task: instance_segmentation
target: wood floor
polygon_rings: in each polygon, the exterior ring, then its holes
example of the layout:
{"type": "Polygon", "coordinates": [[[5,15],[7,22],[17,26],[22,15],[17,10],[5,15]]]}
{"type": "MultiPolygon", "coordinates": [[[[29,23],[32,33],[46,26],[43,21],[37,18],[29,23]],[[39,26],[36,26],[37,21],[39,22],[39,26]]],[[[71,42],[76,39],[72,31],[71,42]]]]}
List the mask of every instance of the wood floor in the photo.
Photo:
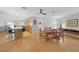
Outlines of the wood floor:
{"type": "Polygon", "coordinates": [[[0,51],[3,52],[75,52],[79,51],[79,39],[75,38],[65,35],[64,39],[65,38],[64,46],[62,48],[60,44],[62,43],[61,42],[61,40],[59,44],[57,41],[56,41],[52,39],[51,40],[47,42],[46,40],[40,38],[38,34],[34,35],[31,34],[27,32],[24,32],[23,34],[23,38],[16,40],[7,39],[6,35],[8,34],[4,33],[0,33],[0,51]]]}

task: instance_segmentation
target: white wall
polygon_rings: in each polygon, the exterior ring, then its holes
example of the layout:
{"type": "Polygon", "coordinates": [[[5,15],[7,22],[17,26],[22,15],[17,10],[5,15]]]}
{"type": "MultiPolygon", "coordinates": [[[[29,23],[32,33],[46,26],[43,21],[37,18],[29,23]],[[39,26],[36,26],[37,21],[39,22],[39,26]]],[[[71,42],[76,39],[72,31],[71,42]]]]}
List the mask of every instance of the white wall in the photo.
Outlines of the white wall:
{"type": "Polygon", "coordinates": [[[73,30],[78,30],[79,32],[79,13],[74,14],[69,16],[64,17],[60,19],[59,19],[61,24],[64,26],[65,26],[65,28],[73,30]],[[72,19],[70,20],[74,19],[78,19],[78,27],[67,27],[67,20],[68,20],[72,19]]]}
{"type": "Polygon", "coordinates": [[[54,28],[52,29],[57,28],[57,19],[52,18],[49,16],[39,16],[38,15],[37,20],[42,20],[43,23],[42,26],[43,24],[42,28],[46,27],[50,27],[54,28]]]}
{"type": "Polygon", "coordinates": [[[9,22],[12,22],[16,25],[23,25],[24,20],[23,20],[20,18],[8,15],[1,15],[0,13],[0,31],[4,31],[5,30],[4,25],[5,25],[9,22]]]}
{"type": "Polygon", "coordinates": [[[57,20],[52,18],[43,16],[41,18],[39,15],[39,17],[34,16],[33,18],[32,16],[32,20],[34,20],[34,17],[35,17],[35,20],[37,20],[37,24],[36,25],[32,25],[32,32],[34,33],[38,32],[40,28],[44,29],[46,27],[52,27],[54,29],[58,28],[57,27],[57,20]],[[39,24],[39,21],[43,22],[41,23],[43,24],[39,24]]]}

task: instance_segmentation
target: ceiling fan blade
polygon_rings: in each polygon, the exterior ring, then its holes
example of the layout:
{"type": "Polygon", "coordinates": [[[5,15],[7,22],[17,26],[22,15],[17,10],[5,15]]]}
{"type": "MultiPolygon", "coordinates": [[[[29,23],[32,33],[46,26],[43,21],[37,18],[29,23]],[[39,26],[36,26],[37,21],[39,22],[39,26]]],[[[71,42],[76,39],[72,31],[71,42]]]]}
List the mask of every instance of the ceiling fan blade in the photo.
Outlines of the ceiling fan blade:
{"type": "Polygon", "coordinates": [[[41,13],[44,15],[46,15],[46,13],[41,13]]]}
{"type": "Polygon", "coordinates": [[[42,13],[42,11],[44,10],[40,9],[40,13],[42,13]]]}

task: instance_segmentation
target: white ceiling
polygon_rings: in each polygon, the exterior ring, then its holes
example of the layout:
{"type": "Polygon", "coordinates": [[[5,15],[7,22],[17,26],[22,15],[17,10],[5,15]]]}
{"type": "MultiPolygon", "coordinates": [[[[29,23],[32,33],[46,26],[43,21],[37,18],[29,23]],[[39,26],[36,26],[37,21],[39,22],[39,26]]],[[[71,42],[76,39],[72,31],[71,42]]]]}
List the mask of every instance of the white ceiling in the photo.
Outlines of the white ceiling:
{"type": "MultiPolygon", "coordinates": [[[[79,13],[79,8],[77,7],[28,7],[25,9],[24,9],[21,7],[0,7],[0,17],[4,17],[2,18],[6,17],[4,18],[9,18],[12,20],[14,19],[11,19],[12,18],[19,20],[24,20],[32,16],[43,17],[47,17],[57,19],[58,18],[65,17],[65,16],[77,13],[79,13]],[[39,10],[42,8],[43,9],[46,14],[47,12],[47,15],[37,14],[38,12],[39,14],[39,10]],[[54,11],[54,12],[53,13],[53,11],[54,11]]],[[[0,20],[1,20],[1,19],[0,18],[0,20]]]]}
{"type": "Polygon", "coordinates": [[[37,14],[41,8],[45,11],[44,12],[48,13],[47,14],[47,17],[57,18],[64,17],[68,15],[75,14],[75,13],[79,13],[79,8],[77,7],[43,7],[37,8],[31,7],[33,8],[27,8],[28,12],[31,12],[29,13],[39,17],[39,16],[43,17],[42,16],[44,17],[46,15],[41,15],[37,14]],[[53,11],[54,11],[54,12],[53,13],[53,11]]]}

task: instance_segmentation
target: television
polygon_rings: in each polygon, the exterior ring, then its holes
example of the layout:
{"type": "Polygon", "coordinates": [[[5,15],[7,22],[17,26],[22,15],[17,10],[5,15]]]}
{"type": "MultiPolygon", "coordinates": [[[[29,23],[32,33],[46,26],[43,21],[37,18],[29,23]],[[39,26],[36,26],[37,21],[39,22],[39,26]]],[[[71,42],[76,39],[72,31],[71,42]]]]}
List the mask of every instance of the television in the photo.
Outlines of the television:
{"type": "Polygon", "coordinates": [[[78,19],[70,19],[72,20],[67,20],[67,27],[77,27],[78,25],[78,19]]]}

